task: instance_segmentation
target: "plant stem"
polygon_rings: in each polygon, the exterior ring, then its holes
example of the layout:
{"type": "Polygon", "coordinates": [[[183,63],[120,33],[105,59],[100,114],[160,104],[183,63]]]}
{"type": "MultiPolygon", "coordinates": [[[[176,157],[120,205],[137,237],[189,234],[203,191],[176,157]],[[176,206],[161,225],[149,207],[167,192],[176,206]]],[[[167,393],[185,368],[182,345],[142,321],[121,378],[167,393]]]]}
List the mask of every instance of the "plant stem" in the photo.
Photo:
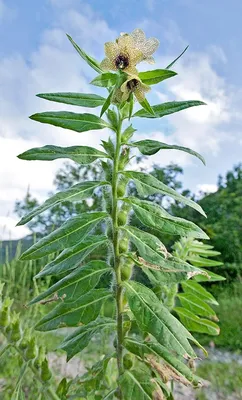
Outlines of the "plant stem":
{"type": "MultiPolygon", "coordinates": [[[[112,211],[113,233],[114,262],[114,266],[116,279],[116,304],[117,336],[117,361],[119,377],[123,371],[123,366],[122,355],[123,351],[122,347],[123,335],[123,318],[122,314],[123,310],[122,299],[122,289],[121,282],[122,284],[120,265],[119,249],[118,226],[118,203],[117,190],[118,180],[119,164],[121,145],[121,131],[122,121],[119,113],[119,124],[118,128],[116,132],[116,143],[115,154],[113,163],[112,180],[112,211]]],[[[122,399],[121,391],[119,391],[119,398],[122,399]]]]}

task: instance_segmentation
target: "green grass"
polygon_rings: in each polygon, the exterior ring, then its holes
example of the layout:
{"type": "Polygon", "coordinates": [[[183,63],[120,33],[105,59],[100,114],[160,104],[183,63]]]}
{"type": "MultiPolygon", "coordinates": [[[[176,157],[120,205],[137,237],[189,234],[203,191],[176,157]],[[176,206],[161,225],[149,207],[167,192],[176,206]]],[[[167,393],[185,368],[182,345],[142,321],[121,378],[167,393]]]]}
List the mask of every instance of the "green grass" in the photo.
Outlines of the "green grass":
{"type": "Polygon", "coordinates": [[[230,396],[235,399],[242,399],[242,366],[236,362],[227,363],[213,362],[204,362],[197,368],[197,375],[211,382],[211,387],[207,389],[200,389],[197,396],[197,400],[209,400],[209,393],[214,392],[220,396],[219,399],[226,399],[230,396]]]}
{"type": "Polygon", "coordinates": [[[216,312],[219,319],[220,335],[216,336],[212,336],[196,334],[197,339],[204,345],[208,345],[210,341],[214,342],[216,346],[220,347],[225,348],[232,351],[242,351],[242,305],[242,282],[238,282],[227,286],[223,285],[219,290],[216,290],[215,296],[220,306],[215,307],[216,312]]]}

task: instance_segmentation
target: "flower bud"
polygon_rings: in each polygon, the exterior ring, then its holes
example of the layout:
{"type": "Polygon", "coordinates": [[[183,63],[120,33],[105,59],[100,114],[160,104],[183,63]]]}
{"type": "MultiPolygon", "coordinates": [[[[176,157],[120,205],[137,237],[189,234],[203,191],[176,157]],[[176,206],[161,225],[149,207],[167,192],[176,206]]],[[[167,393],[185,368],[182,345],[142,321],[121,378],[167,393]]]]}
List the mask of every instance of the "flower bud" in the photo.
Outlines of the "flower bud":
{"type": "Polygon", "coordinates": [[[133,365],[133,358],[131,354],[129,353],[128,353],[124,355],[123,360],[123,364],[126,370],[127,369],[131,369],[133,365]]]}
{"type": "Polygon", "coordinates": [[[121,226],[125,225],[127,222],[128,215],[127,211],[121,210],[118,213],[118,225],[121,226]]]}
{"type": "Polygon", "coordinates": [[[37,354],[36,348],[35,339],[34,337],[31,337],[28,342],[27,345],[27,347],[25,351],[25,355],[26,359],[30,360],[35,358],[37,354]]]}
{"type": "Polygon", "coordinates": [[[129,242],[128,238],[124,238],[126,237],[122,238],[119,242],[119,252],[120,254],[125,253],[128,251],[129,246],[129,242]]]}
{"type": "Polygon", "coordinates": [[[9,336],[9,340],[13,342],[18,342],[21,338],[21,331],[19,317],[11,324],[11,331],[9,336]]]}
{"type": "Polygon", "coordinates": [[[51,379],[52,375],[51,371],[50,370],[48,365],[48,361],[47,358],[45,358],[41,365],[41,378],[43,382],[45,382],[51,379]]]}

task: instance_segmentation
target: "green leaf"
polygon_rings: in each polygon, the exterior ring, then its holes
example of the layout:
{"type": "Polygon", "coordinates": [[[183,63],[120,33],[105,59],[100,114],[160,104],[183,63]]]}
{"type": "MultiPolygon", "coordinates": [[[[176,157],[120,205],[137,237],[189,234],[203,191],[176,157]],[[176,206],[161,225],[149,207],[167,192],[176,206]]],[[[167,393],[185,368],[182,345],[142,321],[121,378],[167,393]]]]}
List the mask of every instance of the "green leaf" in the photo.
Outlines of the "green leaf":
{"type": "Polygon", "coordinates": [[[31,116],[30,115],[30,119],[43,123],[45,123],[66,129],[72,130],[78,132],[83,132],[91,130],[96,130],[106,128],[111,126],[108,123],[99,117],[95,115],[86,113],[80,114],[71,112],[63,111],[54,112],[50,111],[52,112],[48,112],[38,113],[31,116]]]}
{"type": "Polygon", "coordinates": [[[188,279],[197,274],[203,273],[203,271],[198,269],[183,261],[170,255],[166,250],[164,246],[157,237],[154,236],[135,227],[127,226],[122,228],[127,234],[130,240],[137,248],[140,255],[147,263],[143,262],[143,271],[147,274],[149,278],[153,276],[156,282],[158,281],[162,282],[169,281],[173,278],[173,282],[177,282],[179,278],[188,279]]]}
{"type": "Polygon", "coordinates": [[[195,295],[206,302],[216,305],[218,305],[218,303],[211,293],[209,292],[203,287],[198,283],[193,281],[188,281],[190,282],[182,282],[182,287],[184,292],[186,293],[190,293],[195,295]]]}
{"type": "Polygon", "coordinates": [[[92,213],[87,213],[80,216],[72,217],[67,221],[59,228],[42,238],[23,253],[20,258],[21,260],[34,259],[40,258],[44,256],[60,250],[64,248],[70,247],[74,245],[79,241],[83,241],[93,228],[101,221],[108,217],[108,214],[104,212],[90,212],[92,213]]]}
{"type": "Polygon", "coordinates": [[[103,399],[104,400],[109,400],[114,398],[114,395],[116,391],[116,389],[114,389],[110,391],[103,399]]]}
{"type": "Polygon", "coordinates": [[[73,105],[77,106],[93,108],[96,107],[101,106],[105,103],[105,98],[95,94],[75,93],[65,92],[62,92],[58,93],[47,93],[37,94],[37,97],[47,100],[55,102],[73,105]]]}
{"type": "Polygon", "coordinates": [[[194,375],[190,368],[181,361],[175,356],[173,351],[169,351],[163,346],[158,343],[151,340],[146,342],[141,342],[134,338],[128,338],[128,337],[124,339],[124,346],[127,350],[141,358],[144,359],[145,355],[149,355],[152,354],[159,358],[160,357],[167,363],[173,367],[177,373],[184,377],[195,386],[198,386],[200,382],[199,378],[194,375]]]}
{"type": "Polygon", "coordinates": [[[186,236],[188,235],[196,238],[205,239],[209,239],[206,233],[200,228],[192,222],[186,220],[178,217],[174,217],[157,204],[145,200],[141,200],[134,197],[130,197],[122,200],[126,202],[131,204],[134,211],[138,219],[145,225],[155,229],[169,234],[176,235],[186,236]]]}
{"type": "Polygon", "coordinates": [[[175,200],[183,203],[195,209],[200,213],[205,216],[206,216],[200,205],[196,203],[192,200],[183,196],[178,193],[173,189],[169,187],[151,175],[142,172],[132,171],[126,171],[122,173],[127,176],[134,181],[136,188],[138,192],[139,196],[144,197],[158,193],[171,197],[175,200]]]}
{"type": "Polygon", "coordinates": [[[204,301],[202,299],[195,295],[190,293],[180,293],[176,296],[178,297],[180,301],[182,306],[193,313],[197,315],[206,317],[216,321],[217,319],[215,311],[204,301]]]}
{"type": "Polygon", "coordinates": [[[207,267],[214,267],[223,265],[223,263],[219,261],[212,260],[202,257],[200,257],[196,255],[192,256],[188,256],[187,259],[189,262],[196,266],[207,267]]]}
{"type": "Polygon", "coordinates": [[[38,278],[49,275],[58,275],[68,271],[74,269],[79,266],[84,259],[91,253],[98,248],[103,245],[108,245],[109,241],[108,237],[104,235],[100,235],[96,236],[89,235],[88,238],[72,247],[66,249],[58,255],[58,257],[45,266],[34,278],[38,278]]]}
{"type": "Polygon", "coordinates": [[[106,73],[103,73],[94,78],[90,83],[96,86],[102,87],[106,87],[108,88],[114,86],[116,83],[118,78],[117,74],[109,72],[104,72],[106,73]]]}
{"type": "Polygon", "coordinates": [[[97,318],[100,312],[102,306],[106,300],[112,297],[112,293],[105,289],[95,289],[82,296],[79,296],[73,299],[67,300],[65,299],[46,315],[38,322],[35,328],[40,331],[48,331],[60,328],[67,327],[76,327],[81,324],[87,324],[97,318]]]}
{"type": "Polygon", "coordinates": [[[154,336],[157,341],[168,349],[173,351],[184,358],[191,357],[197,357],[188,340],[188,339],[197,344],[198,343],[179,321],[163,306],[152,290],[137,282],[130,281],[123,283],[124,288],[125,286],[128,302],[131,310],[134,315],[138,325],[141,330],[149,333],[154,336]]]}
{"type": "Polygon", "coordinates": [[[143,107],[143,111],[147,111],[149,115],[150,115],[154,116],[155,114],[153,110],[153,106],[152,108],[151,106],[146,98],[142,101],[140,101],[138,100],[141,106],[143,107]]]}
{"type": "Polygon", "coordinates": [[[80,164],[89,164],[100,158],[110,158],[107,154],[94,148],[87,146],[80,146],[62,147],[51,145],[47,145],[45,146],[31,149],[19,155],[18,154],[18,158],[25,160],[35,160],[52,161],[61,158],[67,158],[72,160],[80,164]]]}
{"type": "Polygon", "coordinates": [[[132,370],[127,370],[121,375],[120,380],[120,386],[122,390],[123,400],[152,400],[154,399],[153,395],[157,387],[152,379],[150,371],[146,366],[139,363],[137,370],[131,369],[132,370]]]}
{"type": "Polygon", "coordinates": [[[110,106],[113,94],[113,90],[111,90],[108,96],[103,105],[101,110],[100,117],[102,117],[102,115],[106,112],[109,107],[110,106]]]}
{"type": "MultiPolygon", "coordinates": [[[[195,253],[204,257],[212,257],[220,255],[221,253],[217,251],[212,250],[206,247],[209,247],[203,244],[204,243],[193,242],[189,248],[189,253],[195,253]],[[200,244],[200,246],[198,245],[200,244]]],[[[213,246],[208,246],[211,247],[213,248],[213,246]]]]}
{"type": "Polygon", "coordinates": [[[186,147],[179,146],[175,145],[169,145],[165,143],[153,140],[147,139],[148,140],[143,140],[136,142],[131,143],[132,148],[133,147],[137,147],[142,154],[144,155],[148,155],[148,156],[156,154],[158,151],[166,149],[171,150],[179,150],[190,154],[195,156],[200,159],[203,163],[205,166],[205,161],[203,157],[198,153],[186,147]]]}
{"type": "Polygon", "coordinates": [[[160,118],[167,115],[177,112],[181,111],[188,108],[201,105],[205,105],[207,104],[201,101],[180,101],[178,102],[169,102],[156,105],[152,106],[153,111],[154,113],[152,114],[148,112],[147,112],[143,109],[137,111],[133,116],[134,117],[155,118],[160,118]]]}
{"type": "Polygon", "coordinates": [[[207,281],[212,282],[219,281],[223,281],[227,279],[225,277],[214,273],[210,271],[203,268],[203,271],[207,273],[207,276],[203,275],[204,276],[200,275],[193,278],[198,282],[202,282],[207,281]]]}
{"type": "Polygon", "coordinates": [[[59,298],[64,295],[68,301],[71,297],[76,297],[76,295],[83,295],[95,288],[103,274],[110,271],[111,269],[109,265],[103,261],[99,261],[93,260],[87,264],[76,269],[66,276],[50,287],[44,292],[39,295],[30,301],[29,305],[34,304],[44,299],[54,293],[58,293],[59,298]]]}
{"type": "Polygon", "coordinates": [[[109,361],[115,356],[115,353],[106,356],[96,363],[83,375],[78,379],[78,383],[81,387],[83,390],[83,387],[88,394],[89,392],[99,390],[101,385],[103,385],[105,378],[105,377],[109,361]]]}
{"type": "MultiPolygon", "coordinates": [[[[126,144],[130,141],[129,140],[133,135],[136,130],[136,128],[135,130],[131,124],[130,126],[128,126],[122,134],[121,140],[122,142],[122,144],[126,144]]],[[[130,146],[130,143],[129,144],[130,146]]]]}
{"type": "Polygon", "coordinates": [[[67,362],[75,355],[83,350],[90,342],[93,336],[99,332],[107,329],[108,330],[110,329],[114,330],[116,326],[116,321],[109,318],[98,318],[98,319],[88,324],[77,329],[66,338],[61,345],[60,348],[67,352],[67,362]]]}
{"type": "Polygon", "coordinates": [[[218,325],[213,322],[209,320],[200,318],[188,310],[184,308],[180,307],[175,307],[174,310],[179,316],[182,322],[187,328],[189,331],[203,333],[211,335],[218,335],[220,332],[218,325]]]}
{"type": "Polygon", "coordinates": [[[172,77],[178,74],[176,72],[165,69],[156,69],[154,70],[142,72],[139,73],[139,77],[142,81],[144,84],[149,85],[156,84],[164,80],[172,77]]]}
{"type": "Polygon", "coordinates": [[[182,56],[186,51],[188,49],[189,45],[187,46],[186,47],[178,57],[169,64],[166,68],[166,69],[170,69],[178,60],[181,56],[182,58],[182,56]]]}
{"type": "Polygon", "coordinates": [[[73,46],[79,54],[89,65],[90,66],[97,72],[100,73],[102,72],[102,70],[99,63],[93,58],[86,53],[75,43],[71,36],[67,34],[68,39],[69,39],[73,46]]]}
{"type": "Polygon", "coordinates": [[[87,182],[82,182],[71,187],[61,192],[57,193],[44,202],[41,206],[39,206],[32,211],[24,217],[18,222],[17,226],[23,225],[29,222],[33,218],[46,210],[55,206],[65,201],[72,202],[77,202],[87,198],[91,196],[94,190],[99,187],[108,184],[108,182],[96,181],[85,181],[87,182]]]}

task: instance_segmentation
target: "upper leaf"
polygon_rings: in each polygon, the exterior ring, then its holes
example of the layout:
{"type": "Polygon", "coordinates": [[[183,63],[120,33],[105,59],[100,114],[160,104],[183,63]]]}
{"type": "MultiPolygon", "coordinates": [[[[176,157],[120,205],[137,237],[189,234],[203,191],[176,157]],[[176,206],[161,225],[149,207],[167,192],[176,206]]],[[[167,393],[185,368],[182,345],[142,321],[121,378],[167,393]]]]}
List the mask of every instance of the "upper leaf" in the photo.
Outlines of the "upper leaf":
{"type": "Polygon", "coordinates": [[[190,235],[190,236],[202,239],[209,239],[206,233],[200,228],[192,222],[186,220],[178,217],[174,217],[157,204],[145,200],[141,200],[134,197],[130,197],[122,200],[131,204],[134,211],[139,220],[145,225],[157,230],[170,234],[183,236],[190,235]]]}
{"type": "Polygon", "coordinates": [[[87,238],[74,246],[70,248],[65,249],[64,251],[60,253],[56,259],[45,266],[36,276],[37,278],[49,275],[58,275],[73,269],[80,265],[83,260],[91,253],[99,247],[103,245],[108,244],[109,240],[107,236],[103,235],[94,236],[90,235],[87,238]]]}
{"type": "Polygon", "coordinates": [[[165,69],[156,69],[154,70],[142,72],[139,73],[139,77],[142,81],[145,84],[149,85],[156,84],[164,80],[172,77],[178,74],[176,72],[165,69]]]}
{"type": "Polygon", "coordinates": [[[153,140],[147,139],[148,140],[143,140],[136,142],[131,143],[132,148],[133,147],[137,147],[142,154],[145,155],[152,155],[156,154],[159,150],[168,149],[179,150],[190,154],[195,156],[200,159],[203,163],[205,166],[205,161],[203,157],[198,153],[186,147],[179,146],[175,145],[169,145],[165,143],[153,140]]]}
{"type": "Polygon", "coordinates": [[[66,338],[65,338],[63,342],[59,347],[67,352],[67,362],[76,354],[83,350],[90,342],[93,336],[97,333],[103,330],[108,329],[115,329],[116,325],[116,321],[112,319],[108,318],[99,318],[94,321],[89,323],[88,325],[82,326],[77,329],[66,338]]]}
{"type": "Polygon", "coordinates": [[[99,62],[92,57],[90,56],[81,49],[74,41],[71,36],[67,34],[68,39],[69,39],[73,46],[79,54],[93,69],[99,73],[103,72],[100,66],[99,62]]]}
{"type": "Polygon", "coordinates": [[[133,116],[134,117],[156,118],[160,118],[167,115],[177,112],[181,111],[188,108],[201,105],[205,105],[207,104],[201,101],[180,101],[178,102],[169,102],[156,105],[152,106],[153,112],[154,110],[154,114],[152,114],[148,112],[143,109],[137,111],[133,116]]]}
{"type": "Polygon", "coordinates": [[[69,300],[65,300],[65,299],[46,315],[36,324],[36,329],[40,331],[47,331],[65,327],[76,327],[82,324],[86,324],[94,320],[98,317],[101,308],[105,300],[113,296],[107,289],[94,289],[88,293],[69,300]]]}
{"type": "Polygon", "coordinates": [[[111,87],[115,85],[117,81],[118,77],[118,75],[114,73],[108,72],[106,72],[99,75],[92,80],[91,83],[92,84],[96,86],[103,87],[111,87]]]}
{"type": "Polygon", "coordinates": [[[203,316],[214,320],[217,320],[216,314],[214,310],[204,301],[196,295],[191,293],[179,293],[177,296],[179,299],[183,307],[196,314],[197,315],[203,316]]]}
{"type": "Polygon", "coordinates": [[[101,106],[105,103],[105,98],[95,94],[76,93],[66,92],[61,92],[57,93],[47,93],[37,94],[37,97],[39,97],[50,101],[67,104],[78,106],[93,108],[96,107],[101,106]]]}
{"type": "Polygon", "coordinates": [[[103,261],[99,261],[93,260],[88,263],[80,268],[78,268],[69,274],[47,289],[47,290],[36,297],[28,305],[34,304],[44,299],[54,293],[57,293],[60,298],[63,294],[67,300],[78,295],[83,295],[93,289],[98,283],[102,275],[110,270],[110,266],[103,261]]]}
{"type": "Polygon", "coordinates": [[[126,231],[131,242],[136,246],[138,250],[140,255],[147,263],[143,262],[144,264],[144,271],[150,278],[151,274],[155,280],[160,282],[171,281],[172,274],[178,274],[178,277],[173,277],[177,283],[177,278],[183,278],[182,280],[188,279],[197,274],[203,273],[203,271],[196,268],[192,266],[184,261],[174,257],[169,254],[166,250],[164,246],[157,237],[134,227],[127,226],[121,229],[126,231]]]}
{"type": "Polygon", "coordinates": [[[218,325],[208,319],[200,318],[187,309],[186,309],[182,307],[175,307],[174,310],[179,316],[182,322],[189,330],[189,331],[203,333],[211,335],[218,335],[220,332],[218,325]]]}
{"type": "Polygon", "coordinates": [[[173,351],[184,358],[191,357],[197,357],[188,340],[189,339],[198,345],[198,343],[186,329],[162,304],[152,290],[137,282],[130,281],[122,283],[125,287],[128,301],[131,310],[134,315],[138,325],[141,330],[149,333],[155,337],[157,341],[168,349],[173,351]]]}
{"type": "Polygon", "coordinates": [[[190,282],[182,282],[182,287],[184,292],[193,294],[197,296],[204,301],[216,305],[218,305],[218,303],[214,297],[214,296],[198,283],[193,281],[188,281],[190,282]]]}
{"type": "Polygon", "coordinates": [[[25,160],[35,160],[52,161],[61,158],[67,158],[72,160],[80,164],[89,164],[100,158],[110,158],[107,154],[94,148],[87,146],[80,146],[62,147],[51,145],[47,145],[42,147],[37,148],[33,148],[19,155],[18,154],[18,158],[25,160]]]}
{"type": "Polygon", "coordinates": [[[178,57],[169,64],[166,68],[166,69],[170,69],[179,59],[181,56],[182,58],[182,56],[186,51],[188,49],[189,45],[187,46],[186,47],[178,57]]]}
{"type": "Polygon", "coordinates": [[[96,130],[106,128],[111,126],[108,123],[99,117],[95,115],[86,113],[81,114],[70,112],[64,111],[52,112],[48,112],[38,113],[31,116],[30,115],[30,119],[43,123],[45,123],[66,129],[72,130],[78,132],[82,132],[90,130],[96,130]]]}
{"type": "Polygon", "coordinates": [[[21,260],[30,259],[35,259],[40,258],[46,255],[65,248],[73,246],[79,241],[84,240],[90,231],[102,220],[108,217],[108,214],[104,212],[93,212],[91,213],[86,213],[81,216],[77,216],[72,218],[65,222],[62,226],[41,239],[33,245],[22,254],[20,258],[21,260]]]}
{"type": "Polygon", "coordinates": [[[91,196],[94,190],[95,189],[101,186],[108,184],[107,182],[95,181],[85,181],[87,182],[82,182],[75,185],[61,192],[57,193],[44,202],[41,206],[39,206],[25,216],[18,222],[17,226],[23,225],[30,221],[33,218],[46,210],[55,206],[64,201],[73,202],[77,202],[87,198],[91,196]]]}
{"type": "Polygon", "coordinates": [[[138,194],[142,197],[144,197],[158,193],[169,196],[176,200],[181,202],[195,209],[203,215],[206,216],[200,205],[196,203],[192,200],[181,195],[174,190],[163,183],[156,178],[151,175],[142,172],[132,171],[126,171],[122,173],[124,174],[134,181],[138,194]]]}
{"type": "Polygon", "coordinates": [[[214,267],[223,265],[223,263],[219,261],[209,259],[202,257],[197,256],[199,255],[190,255],[192,256],[188,256],[187,259],[189,262],[196,266],[207,267],[214,267]]]}

